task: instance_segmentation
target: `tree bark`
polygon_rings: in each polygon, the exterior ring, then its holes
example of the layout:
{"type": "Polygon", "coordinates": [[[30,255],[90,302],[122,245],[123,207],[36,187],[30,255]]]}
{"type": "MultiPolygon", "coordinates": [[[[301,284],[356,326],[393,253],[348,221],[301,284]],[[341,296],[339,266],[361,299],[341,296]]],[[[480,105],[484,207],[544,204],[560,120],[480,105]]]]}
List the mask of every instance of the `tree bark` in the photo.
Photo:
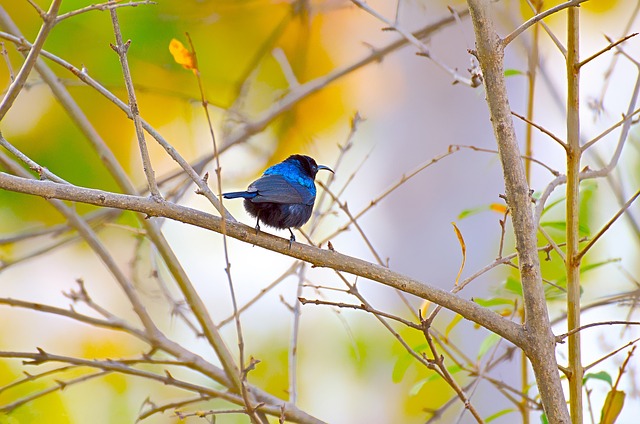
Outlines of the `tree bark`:
{"type": "Polygon", "coordinates": [[[468,0],[472,20],[476,37],[476,54],[483,74],[486,98],[497,143],[504,176],[507,202],[512,217],[524,300],[525,316],[524,326],[525,332],[525,341],[523,349],[531,361],[533,367],[546,415],[551,423],[570,423],[570,418],[561,384],[555,353],[555,339],[550,325],[543,288],[537,247],[536,228],[533,212],[530,191],[513,124],[504,77],[504,46],[489,15],[489,0],[468,0]]]}

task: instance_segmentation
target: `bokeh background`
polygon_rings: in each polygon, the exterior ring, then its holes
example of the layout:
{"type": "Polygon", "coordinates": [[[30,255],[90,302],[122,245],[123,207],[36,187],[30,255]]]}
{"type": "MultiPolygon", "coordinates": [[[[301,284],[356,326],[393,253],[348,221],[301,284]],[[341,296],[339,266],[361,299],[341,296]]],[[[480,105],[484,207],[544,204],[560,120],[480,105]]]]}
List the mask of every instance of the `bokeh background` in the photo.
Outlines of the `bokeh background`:
{"type": "MultiPolygon", "coordinates": [[[[257,119],[291,89],[357,61],[400,37],[378,20],[346,1],[161,1],[154,4],[118,9],[124,39],[130,39],[129,59],[142,116],[191,162],[211,153],[212,146],[194,75],[174,62],[167,47],[174,37],[187,44],[186,31],[193,41],[219,144],[223,145],[243,123],[257,119]]],[[[266,167],[293,153],[308,154],[327,166],[335,166],[342,145],[351,143],[333,183],[351,212],[358,212],[410,172],[448,151],[450,144],[496,149],[482,89],[452,83],[452,76],[408,45],[335,81],[279,116],[263,131],[226,150],[220,158],[224,191],[242,189],[266,167]],[[350,125],[356,113],[363,118],[350,139],[350,125]]],[[[451,289],[461,263],[460,245],[450,222],[456,222],[466,240],[465,278],[497,257],[502,214],[490,209],[504,189],[497,155],[464,149],[419,172],[357,221],[380,257],[393,269],[444,289],[451,289]]],[[[330,423],[421,423],[453,393],[440,379],[425,381],[432,372],[412,364],[404,371],[406,352],[374,318],[360,311],[304,305],[299,340],[299,406],[330,423]]],[[[43,254],[29,256],[69,234],[17,243],[8,242],[11,235],[65,222],[44,200],[2,191],[0,195],[0,295],[66,307],[71,303],[64,293],[76,288],[75,279],[82,278],[93,298],[115,313],[132,319],[131,310],[105,268],[85,244],[75,239],[43,254]]],[[[35,71],[1,126],[2,135],[29,156],[67,180],[81,186],[117,191],[114,181],[35,71]]],[[[127,377],[111,375],[49,394],[1,418],[0,422],[107,423],[134,422],[146,399],[160,404],[185,395],[173,389],[127,377]]],[[[1,307],[0,312],[0,350],[45,351],[91,358],[137,356],[143,347],[131,338],[32,311],[1,307]]],[[[289,276],[242,315],[246,352],[262,361],[248,379],[277,396],[286,397],[292,317],[299,277],[289,276]]],[[[154,315],[174,339],[210,359],[213,353],[171,311],[157,287],[171,280],[130,215],[125,214],[99,231],[118,261],[136,281],[154,315]]],[[[108,12],[92,11],[62,21],[53,30],[44,48],[88,73],[120,98],[126,100],[120,65],[109,44],[115,41],[108,12]]],[[[162,228],[217,322],[231,315],[221,235],[167,221],[162,228]]],[[[593,61],[582,73],[582,122],[585,141],[614,123],[626,109],[638,70],[621,57],[603,89],[604,75],[614,56],[610,52],[593,61]],[[604,109],[599,113],[589,106],[604,92],[604,109]]],[[[587,261],[605,264],[584,275],[584,303],[633,288],[637,282],[640,239],[624,219],[614,226],[587,261]]],[[[120,109],[57,65],[51,66],[140,188],[145,184],[133,126],[120,109]]],[[[292,266],[289,258],[230,239],[229,244],[232,275],[241,305],[292,266]]],[[[560,136],[564,133],[564,60],[544,33],[540,39],[541,66],[536,93],[535,121],[560,136]]],[[[592,0],[582,5],[581,39],[584,58],[606,46],[605,35],[618,39],[638,3],[633,0],[592,0]]],[[[435,59],[465,76],[472,65],[473,29],[465,16],[426,40],[435,59]]],[[[450,15],[447,6],[463,11],[464,1],[371,1],[367,4],[406,29],[416,30],[450,15]]],[[[507,79],[512,109],[524,115],[527,100],[526,59],[532,43],[528,32],[507,49],[506,68],[516,71],[507,79]]],[[[585,188],[584,225],[594,232],[620,208],[605,180],[585,188]]],[[[637,336],[638,330],[594,330],[585,334],[585,364],[637,336]]],[[[0,0],[0,4],[29,41],[34,39],[41,22],[33,8],[23,0],[0,0]]],[[[511,269],[496,269],[473,282],[461,295],[467,298],[503,296],[511,269]]],[[[638,140],[633,129],[617,174],[628,194],[640,184],[638,140]]],[[[367,281],[358,281],[360,289],[377,308],[409,317],[406,306],[392,290],[367,281]]],[[[532,15],[526,2],[504,1],[495,3],[496,18],[504,35],[532,15]]],[[[482,363],[481,346],[488,333],[462,323],[449,336],[468,356],[482,363]]],[[[337,251],[375,262],[375,257],[354,228],[331,239],[337,251]]],[[[484,382],[474,392],[471,400],[485,417],[512,407],[484,382]]],[[[539,132],[534,135],[534,156],[562,172],[564,152],[539,132]]],[[[631,422],[640,410],[636,373],[632,368],[622,383],[628,399],[619,422],[631,422]]],[[[149,136],[148,142],[156,175],[163,176],[179,168],[149,136]]],[[[349,221],[336,206],[311,236],[318,241],[349,221]]],[[[339,279],[330,270],[304,269],[309,284],[341,288],[339,279]]],[[[617,305],[586,313],[585,320],[626,319],[630,308],[617,305]]],[[[19,378],[24,368],[18,360],[0,360],[0,386],[19,378]]],[[[491,375],[519,388],[517,357],[493,371],[491,375]]],[[[41,382],[0,393],[0,406],[51,384],[41,382]]],[[[180,203],[209,211],[213,208],[188,186],[180,203]]],[[[531,187],[540,192],[552,178],[545,169],[534,165],[531,187]]],[[[306,287],[304,297],[354,301],[346,296],[306,287]]],[[[546,19],[550,28],[564,41],[565,13],[546,19]]],[[[597,146],[597,154],[607,159],[617,140],[615,131],[597,146]]],[[[450,410],[441,422],[472,422],[457,406],[450,410]]],[[[238,220],[253,225],[238,201],[226,205],[238,220]]],[[[609,387],[595,382],[591,401],[600,406],[609,387]]],[[[17,70],[23,57],[6,41],[7,58],[17,70]]],[[[412,347],[424,343],[420,334],[397,328],[412,347]]],[[[599,369],[615,374],[624,354],[604,362],[599,369]]],[[[62,13],[90,5],[88,1],[64,0],[62,13]]],[[[169,412],[145,420],[154,423],[177,422],[169,412]]],[[[545,276],[557,279],[559,263],[545,264],[545,276]]],[[[223,327],[229,346],[236,346],[233,324],[223,327]]],[[[640,44],[634,38],[624,49],[638,59],[640,44]]],[[[455,316],[442,312],[436,324],[445,329],[455,316]]],[[[549,221],[563,221],[562,203],[551,211],[549,221]]],[[[2,87],[9,86],[8,66],[0,65],[2,87]]],[[[562,315],[562,302],[549,303],[553,317],[562,315]]],[[[512,412],[493,422],[515,422],[520,417],[512,412]]],[[[245,418],[220,417],[217,422],[244,422],[245,418]]],[[[86,214],[95,208],[77,205],[77,210],[86,214]]],[[[418,299],[408,299],[415,309],[423,306],[418,299]]],[[[504,252],[514,251],[508,235],[504,252]]],[[[640,219],[637,203],[629,211],[640,219]]],[[[562,237],[560,224],[550,234],[562,237]]],[[[521,136],[525,126],[516,121],[521,136]]],[[[562,198],[562,187],[552,199],[562,198]]],[[[35,1],[46,10],[48,2],[35,1]]]]}

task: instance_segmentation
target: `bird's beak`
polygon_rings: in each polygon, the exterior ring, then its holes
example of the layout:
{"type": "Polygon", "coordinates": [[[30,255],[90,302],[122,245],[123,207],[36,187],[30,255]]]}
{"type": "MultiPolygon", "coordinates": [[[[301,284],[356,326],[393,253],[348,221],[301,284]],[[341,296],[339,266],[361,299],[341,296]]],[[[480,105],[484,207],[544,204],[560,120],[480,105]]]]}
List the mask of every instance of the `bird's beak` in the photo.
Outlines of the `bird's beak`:
{"type": "Polygon", "coordinates": [[[330,172],[335,174],[335,173],[332,169],[327,166],[323,165],[318,165],[317,168],[319,170],[326,170],[330,171],[330,172]]]}

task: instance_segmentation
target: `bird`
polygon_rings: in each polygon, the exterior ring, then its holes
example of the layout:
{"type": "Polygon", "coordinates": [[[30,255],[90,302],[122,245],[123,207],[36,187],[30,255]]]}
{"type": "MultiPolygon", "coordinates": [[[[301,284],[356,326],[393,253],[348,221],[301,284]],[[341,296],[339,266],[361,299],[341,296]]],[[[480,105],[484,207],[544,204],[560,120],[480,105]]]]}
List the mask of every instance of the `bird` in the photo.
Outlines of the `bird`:
{"type": "Polygon", "coordinates": [[[223,198],[228,199],[243,198],[245,210],[257,220],[255,228],[257,234],[260,230],[260,221],[267,226],[279,229],[288,229],[291,235],[289,242],[290,249],[295,239],[292,228],[301,228],[311,217],[316,195],[315,177],[319,170],[326,170],[335,173],[332,169],[324,165],[318,165],[314,159],[306,155],[294,154],[283,161],[266,169],[260,178],[250,184],[246,191],[224,193],[223,198]]]}

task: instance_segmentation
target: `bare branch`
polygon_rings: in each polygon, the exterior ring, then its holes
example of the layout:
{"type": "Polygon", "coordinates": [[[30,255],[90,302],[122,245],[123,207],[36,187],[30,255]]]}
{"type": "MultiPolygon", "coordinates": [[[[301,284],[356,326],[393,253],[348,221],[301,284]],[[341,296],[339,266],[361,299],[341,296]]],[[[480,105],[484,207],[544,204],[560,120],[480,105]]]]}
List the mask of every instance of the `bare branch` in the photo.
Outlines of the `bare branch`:
{"type": "Polygon", "coordinates": [[[62,0],[52,0],[49,10],[46,14],[42,15],[43,23],[37,36],[21,68],[7,90],[0,104],[0,123],[13,104],[18,95],[23,88],[29,75],[37,60],[45,41],[56,22],[56,17],[62,0]]]}
{"type": "MultiPolygon", "coordinates": [[[[121,66],[123,76],[129,100],[129,108],[134,125],[139,147],[144,171],[151,195],[156,198],[161,197],[157,184],[154,171],[151,162],[141,122],[140,112],[130,71],[128,61],[127,54],[131,41],[124,43],[115,7],[110,8],[111,19],[116,41],[116,45],[111,45],[112,49],[117,53],[121,66]]],[[[115,0],[110,0],[109,3],[115,6],[115,0]]]]}
{"type": "MultiPolygon", "coordinates": [[[[410,32],[405,30],[398,25],[396,20],[395,23],[388,20],[368,5],[365,1],[359,0],[351,0],[355,5],[364,10],[403,36],[406,40],[417,48],[420,56],[426,57],[434,62],[439,67],[447,73],[452,76],[454,83],[462,83],[471,87],[476,87],[480,85],[480,80],[465,78],[458,74],[456,70],[448,67],[442,62],[436,58],[435,58],[426,45],[410,32]]],[[[453,14],[455,19],[459,21],[459,14],[453,14]]]]}
{"type": "Polygon", "coordinates": [[[585,65],[592,60],[596,58],[615,47],[631,38],[635,37],[639,33],[633,33],[626,36],[614,42],[610,42],[608,46],[590,56],[579,63],[578,66],[581,67],[585,65]]]}
{"type": "Polygon", "coordinates": [[[87,12],[96,10],[101,11],[111,10],[113,9],[125,7],[136,7],[142,5],[154,5],[158,2],[149,0],[131,1],[125,3],[121,2],[123,0],[117,0],[116,2],[110,1],[103,3],[90,5],[79,9],[75,10],[59,15],[56,19],[57,23],[61,21],[87,12]]]}
{"type": "Polygon", "coordinates": [[[613,224],[631,205],[640,195],[640,190],[638,190],[618,211],[598,232],[579,253],[579,257],[582,258],[589,250],[598,240],[613,224]]]}
{"type": "Polygon", "coordinates": [[[555,357],[555,342],[549,321],[542,281],[539,258],[537,252],[536,223],[531,212],[531,200],[529,188],[521,159],[509,104],[504,76],[504,48],[510,40],[500,40],[489,13],[489,0],[468,0],[472,20],[476,36],[477,57],[483,73],[487,102],[500,154],[505,182],[507,202],[513,221],[520,274],[522,280],[525,314],[526,319],[525,323],[527,342],[523,349],[531,361],[539,385],[546,388],[541,394],[546,414],[550,421],[561,423],[569,423],[570,419],[557,369],[557,363],[555,357]]]}
{"type": "Polygon", "coordinates": [[[631,326],[636,325],[640,325],[640,322],[634,322],[626,320],[624,321],[613,321],[599,322],[583,325],[579,327],[575,328],[568,332],[560,335],[556,336],[557,343],[563,343],[566,338],[570,336],[570,335],[589,328],[601,326],[620,325],[627,325],[631,326]]]}
{"type": "MultiPolygon", "coordinates": [[[[326,267],[358,275],[367,278],[432,301],[456,312],[468,319],[488,328],[517,345],[521,344],[522,330],[518,325],[476,304],[383,267],[335,252],[297,243],[289,249],[289,240],[264,233],[256,234],[253,228],[245,225],[227,222],[227,236],[312,263],[316,266],[326,267]]],[[[221,232],[221,219],[200,211],[166,202],[158,202],[137,196],[125,195],[43,181],[35,181],[13,176],[0,172],[0,187],[8,190],[45,197],[82,202],[104,207],[132,210],[151,216],[161,216],[215,231],[221,232]]]]}
{"type": "Polygon", "coordinates": [[[567,146],[566,143],[549,131],[547,130],[543,127],[537,124],[523,116],[511,110],[511,114],[515,116],[530,125],[534,127],[542,132],[547,135],[559,144],[566,150],[567,146]]]}
{"type": "Polygon", "coordinates": [[[536,15],[531,18],[522,24],[517,28],[505,37],[501,41],[503,48],[507,46],[510,43],[523,32],[536,23],[547,17],[564,9],[572,7],[578,6],[582,3],[589,0],[571,0],[564,3],[558,5],[536,15]]]}

